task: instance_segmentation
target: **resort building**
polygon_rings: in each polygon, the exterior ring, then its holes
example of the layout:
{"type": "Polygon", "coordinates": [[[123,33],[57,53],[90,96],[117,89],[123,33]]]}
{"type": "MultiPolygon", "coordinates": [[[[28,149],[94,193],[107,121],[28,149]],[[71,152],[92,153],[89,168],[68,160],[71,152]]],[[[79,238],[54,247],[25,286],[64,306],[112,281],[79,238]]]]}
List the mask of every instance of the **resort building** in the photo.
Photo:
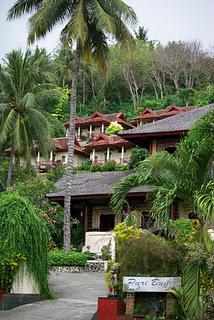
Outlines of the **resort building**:
{"type": "MultiPolygon", "coordinates": [[[[72,180],[72,190],[70,191],[71,201],[71,212],[72,216],[79,219],[83,226],[85,231],[85,246],[89,248],[91,252],[100,252],[103,245],[107,245],[112,238],[111,231],[117,223],[123,219],[128,210],[137,210],[139,213],[139,224],[144,228],[149,228],[152,222],[147,204],[145,200],[147,194],[152,191],[151,187],[145,186],[134,188],[128,194],[124,208],[121,216],[116,216],[110,207],[109,203],[113,187],[118,181],[131,173],[131,171],[123,172],[110,172],[79,174],[74,174],[72,180]]],[[[187,133],[194,123],[198,119],[210,110],[214,110],[214,105],[210,105],[205,107],[195,108],[186,112],[180,112],[173,116],[126,131],[119,135],[132,143],[143,147],[147,147],[151,154],[155,153],[162,150],[165,150],[171,153],[175,151],[176,145],[187,133]]],[[[57,192],[48,195],[49,200],[63,205],[64,202],[65,186],[64,176],[56,184],[57,192]]],[[[176,200],[170,210],[171,219],[188,216],[190,213],[183,203],[178,200],[176,200]]],[[[100,138],[105,146],[105,137],[101,133],[100,138]]],[[[92,145],[91,151],[95,145],[92,145]]]]}
{"type": "MultiPolygon", "coordinates": [[[[87,117],[76,117],[75,120],[75,125],[76,135],[78,140],[81,144],[85,144],[88,142],[92,141],[92,140],[97,134],[101,133],[105,133],[106,130],[111,123],[112,122],[116,122],[120,124],[124,129],[128,129],[133,128],[133,125],[126,121],[124,114],[122,112],[113,114],[103,114],[99,112],[94,112],[93,114],[87,117]]],[[[69,126],[69,122],[66,122],[64,125],[67,130],[68,130],[69,126]]]]}
{"type": "Polygon", "coordinates": [[[143,112],[137,117],[134,118],[130,123],[135,126],[137,126],[145,124],[151,122],[157,121],[168,117],[173,116],[181,112],[185,112],[197,108],[196,106],[180,107],[179,107],[175,105],[171,105],[166,108],[167,109],[153,110],[149,108],[145,108],[143,112]]]}
{"type": "Polygon", "coordinates": [[[135,146],[135,144],[128,141],[116,135],[113,135],[109,136],[102,133],[99,133],[94,139],[92,142],[86,145],[84,150],[89,153],[90,153],[90,159],[92,160],[92,164],[105,164],[108,160],[113,160],[117,162],[117,164],[125,164],[129,162],[131,157],[132,151],[135,146]]]}
{"type": "MultiPolygon", "coordinates": [[[[41,171],[52,168],[56,167],[58,165],[66,164],[67,162],[68,141],[68,137],[63,137],[61,138],[56,138],[52,139],[53,147],[48,160],[43,158],[41,155],[39,150],[37,150],[36,161],[36,167],[41,171]]],[[[82,148],[76,138],[75,137],[74,154],[74,167],[77,167],[82,165],[83,161],[90,157],[89,153],[82,148]]]]}

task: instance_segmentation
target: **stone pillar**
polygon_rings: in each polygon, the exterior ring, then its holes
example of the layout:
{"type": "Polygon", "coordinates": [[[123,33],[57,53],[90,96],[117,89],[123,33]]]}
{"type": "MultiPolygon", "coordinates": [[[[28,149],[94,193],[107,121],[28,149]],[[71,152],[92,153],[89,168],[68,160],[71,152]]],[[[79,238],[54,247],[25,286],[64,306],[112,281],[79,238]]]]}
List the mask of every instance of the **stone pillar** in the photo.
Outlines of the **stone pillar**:
{"type": "Polygon", "coordinates": [[[105,127],[103,123],[102,126],[101,132],[104,133],[105,131],[105,127]]]}
{"type": "Polygon", "coordinates": [[[122,146],[121,153],[121,164],[125,163],[124,162],[124,146],[122,146]]]}
{"type": "Polygon", "coordinates": [[[129,316],[133,315],[134,309],[135,293],[131,292],[133,293],[127,293],[126,300],[126,315],[129,316]]]}

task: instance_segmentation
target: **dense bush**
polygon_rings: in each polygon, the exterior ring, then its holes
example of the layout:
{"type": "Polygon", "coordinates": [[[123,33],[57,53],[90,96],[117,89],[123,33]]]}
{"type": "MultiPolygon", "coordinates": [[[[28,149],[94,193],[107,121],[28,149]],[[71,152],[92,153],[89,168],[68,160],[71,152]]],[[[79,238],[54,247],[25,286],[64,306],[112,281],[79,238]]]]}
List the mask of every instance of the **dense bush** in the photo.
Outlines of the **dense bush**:
{"type": "Polygon", "coordinates": [[[132,226],[127,226],[125,222],[117,225],[115,229],[116,239],[116,252],[117,262],[120,263],[120,271],[122,276],[134,276],[138,274],[140,275],[155,276],[173,276],[179,272],[179,266],[180,256],[173,243],[163,238],[153,234],[146,230],[139,229],[132,226]]]}
{"type": "Polygon", "coordinates": [[[50,171],[47,175],[47,178],[51,181],[55,183],[58,179],[62,177],[65,172],[65,166],[61,165],[62,166],[58,166],[50,171]]]}
{"type": "Polygon", "coordinates": [[[102,167],[102,171],[115,171],[116,169],[117,164],[115,160],[110,160],[106,162],[102,167]]]}
{"type": "Polygon", "coordinates": [[[102,166],[99,164],[93,164],[95,165],[91,165],[90,171],[93,172],[101,172],[102,170],[102,166]]]}
{"type": "Polygon", "coordinates": [[[149,154],[148,150],[145,148],[137,147],[133,149],[130,160],[129,167],[131,169],[135,168],[136,167],[140,164],[140,162],[144,160],[149,154]]]}
{"type": "Polygon", "coordinates": [[[84,267],[86,264],[87,260],[87,256],[86,254],[74,251],[65,252],[61,250],[57,250],[53,251],[50,251],[49,254],[49,265],[54,266],[77,266],[84,267]]]}
{"type": "Polygon", "coordinates": [[[10,191],[10,193],[15,191],[17,193],[21,196],[29,200],[33,205],[36,210],[44,219],[46,223],[50,233],[55,246],[61,247],[63,239],[63,218],[64,220],[63,208],[59,205],[49,203],[46,194],[54,191],[55,189],[53,182],[49,181],[44,177],[41,177],[33,179],[21,183],[17,183],[13,191],[10,191]]]}
{"type": "MultiPolygon", "coordinates": [[[[20,182],[36,177],[37,171],[36,173],[36,169],[32,166],[31,168],[25,169],[27,168],[17,167],[15,165],[12,175],[12,184],[16,184],[16,183],[20,182]]],[[[4,190],[6,185],[8,170],[8,165],[9,159],[5,157],[1,158],[0,159],[0,191],[4,190]]]]}

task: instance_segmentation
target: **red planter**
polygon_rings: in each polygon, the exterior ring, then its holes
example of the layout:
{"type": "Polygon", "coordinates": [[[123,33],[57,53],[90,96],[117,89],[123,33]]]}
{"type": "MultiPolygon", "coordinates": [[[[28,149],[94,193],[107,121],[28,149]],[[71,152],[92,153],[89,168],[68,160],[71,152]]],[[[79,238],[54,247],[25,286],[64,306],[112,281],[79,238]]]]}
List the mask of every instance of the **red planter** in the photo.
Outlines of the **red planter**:
{"type": "Polygon", "coordinates": [[[121,318],[119,316],[124,314],[125,312],[125,304],[120,300],[116,298],[98,298],[98,320],[116,320],[121,318]]]}

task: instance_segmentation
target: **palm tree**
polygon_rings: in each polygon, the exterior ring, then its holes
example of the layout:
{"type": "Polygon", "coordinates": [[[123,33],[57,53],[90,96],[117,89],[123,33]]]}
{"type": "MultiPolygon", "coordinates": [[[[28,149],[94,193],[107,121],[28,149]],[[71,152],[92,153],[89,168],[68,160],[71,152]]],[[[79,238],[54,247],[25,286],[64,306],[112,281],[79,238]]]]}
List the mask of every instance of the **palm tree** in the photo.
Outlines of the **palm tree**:
{"type": "Polygon", "coordinates": [[[27,167],[31,168],[31,156],[33,151],[35,151],[35,144],[39,144],[40,149],[43,154],[47,153],[50,140],[50,134],[49,125],[44,115],[38,109],[38,97],[32,92],[32,74],[31,70],[32,64],[32,57],[30,52],[28,50],[24,55],[19,51],[13,51],[7,55],[5,62],[5,66],[0,68],[0,80],[4,95],[3,102],[0,103],[0,145],[2,146],[6,142],[11,148],[8,174],[7,181],[7,186],[11,185],[12,174],[14,158],[14,156],[18,165],[21,157],[25,160],[27,167]]]}
{"type": "MultiPolygon", "coordinates": [[[[200,223],[201,233],[201,244],[210,255],[210,249],[207,245],[207,230],[210,224],[214,225],[214,181],[211,175],[210,169],[214,160],[214,111],[210,111],[202,118],[198,121],[189,133],[186,139],[181,142],[175,156],[165,152],[160,152],[148,158],[142,162],[138,170],[118,183],[115,187],[111,201],[112,206],[117,213],[121,212],[127,193],[134,187],[142,185],[150,185],[154,189],[148,197],[151,207],[151,216],[155,219],[158,226],[166,232],[169,230],[171,223],[169,216],[170,208],[176,198],[184,202],[191,212],[195,213],[200,223]]],[[[200,312],[199,304],[200,290],[200,275],[202,265],[190,259],[183,264],[183,291],[186,311],[191,320],[200,312]]]]}
{"type": "Polygon", "coordinates": [[[48,0],[18,0],[10,10],[8,16],[9,19],[19,18],[24,15],[33,13],[29,20],[29,34],[28,39],[31,44],[40,38],[45,37],[47,33],[51,31],[57,23],[65,22],[66,24],[61,34],[62,40],[75,45],[72,73],[72,84],[69,127],[68,138],[68,156],[66,172],[67,180],[64,199],[64,250],[68,251],[70,247],[70,192],[72,184],[75,126],[74,120],[76,115],[77,91],[78,78],[81,54],[88,58],[93,58],[102,70],[107,69],[107,57],[108,53],[107,36],[111,36],[120,44],[128,44],[126,43],[134,40],[128,29],[127,25],[136,21],[136,17],[133,10],[121,0],[92,0],[88,1],[84,0],[64,0],[58,1],[48,0]]]}

